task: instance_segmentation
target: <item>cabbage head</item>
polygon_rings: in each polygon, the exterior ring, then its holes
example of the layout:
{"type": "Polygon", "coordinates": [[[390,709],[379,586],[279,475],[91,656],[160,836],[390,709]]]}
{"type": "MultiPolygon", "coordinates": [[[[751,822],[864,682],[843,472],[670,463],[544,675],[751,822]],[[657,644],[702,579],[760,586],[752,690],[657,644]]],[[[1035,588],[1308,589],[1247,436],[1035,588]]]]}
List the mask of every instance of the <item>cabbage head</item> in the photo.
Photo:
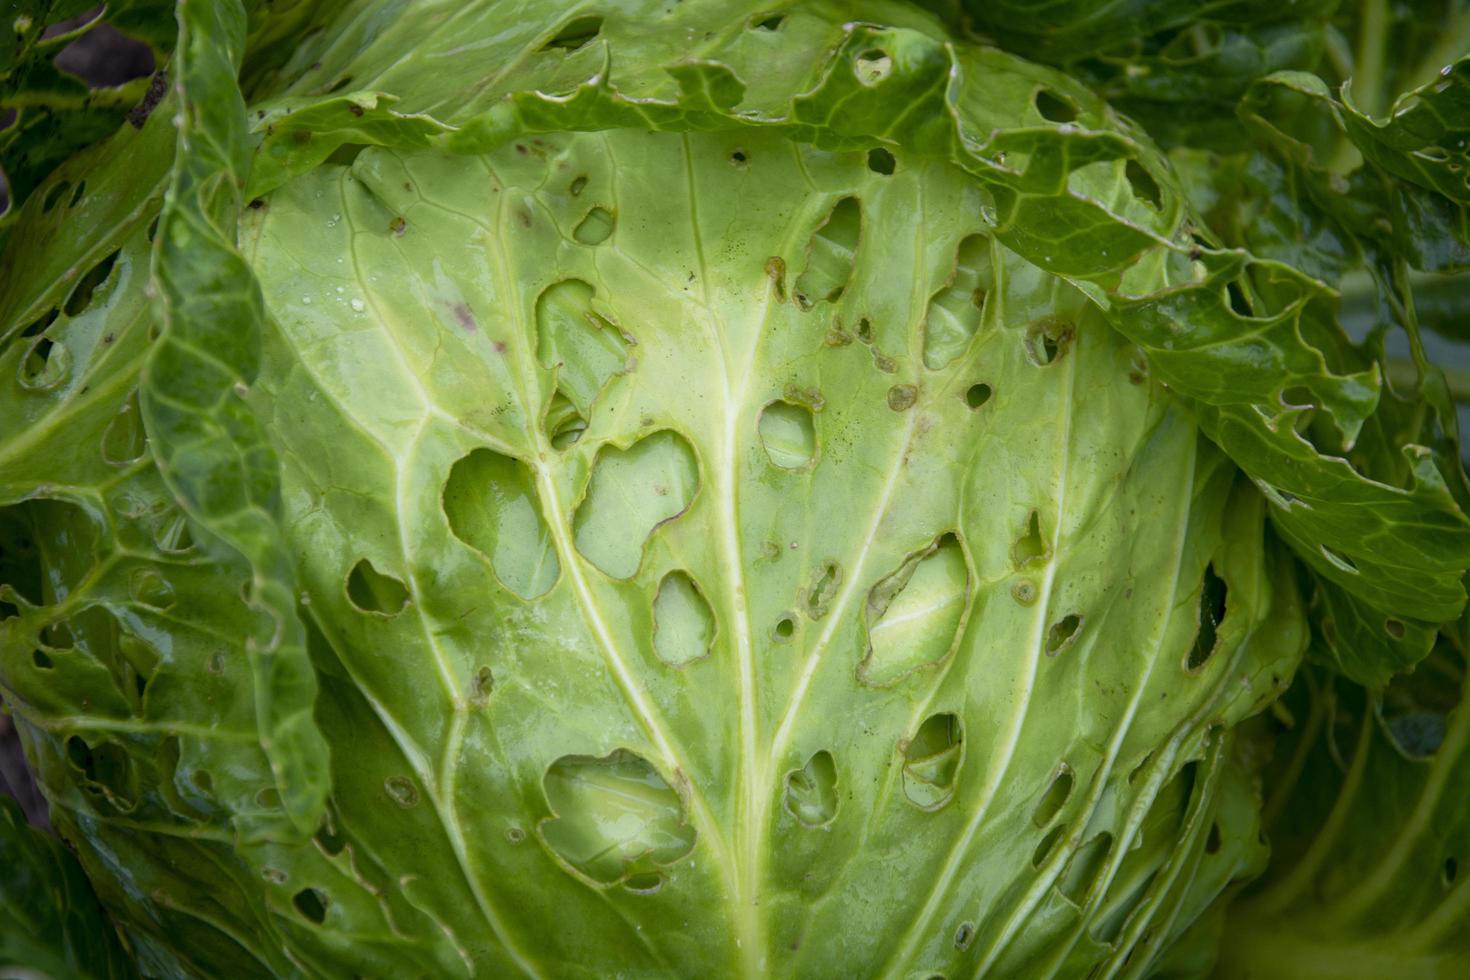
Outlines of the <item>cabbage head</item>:
{"type": "MultiPolygon", "coordinates": [[[[1229,903],[1268,867],[1267,823],[1308,850],[1335,797],[1309,781],[1335,765],[1314,732],[1374,720],[1402,693],[1401,740],[1446,720],[1463,677],[1462,613],[1470,534],[1451,387],[1422,351],[1414,294],[1455,297],[1466,248],[1466,190],[1426,147],[1466,143],[1468,62],[1389,122],[1313,73],[1350,13],[1241,3],[1233,21],[1171,5],[1065,2],[1047,24],[1025,4],[690,0],[341,0],[313,3],[116,4],[116,23],[153,24],[166,67],[127,121],[17,192],[0,266],[0,684],[52,813],[112,924],[77,974],[191,977],[1194,977],[1208,973],[1224,934],[1289,945],[1276,920],[1311,888],[1229,903]],[[1135,40],[1152,16],[1177,38],[1216,31],[1214,62],[1135,40]],[[1442,683],[1389,686],[1430,652],[1442,683]],[[1384,352],[1388,332],[1413,340],[1407,361],[1384,352]],[[1304,654],[1315,666],[1283,702],[1304,654]]],[[[1307,964],[1336,941],[1329,909],[1310,947],[1280,954],[1307,964]]],[[[1392,741],[1347,765],[1393,767],[1392,741]]]]}

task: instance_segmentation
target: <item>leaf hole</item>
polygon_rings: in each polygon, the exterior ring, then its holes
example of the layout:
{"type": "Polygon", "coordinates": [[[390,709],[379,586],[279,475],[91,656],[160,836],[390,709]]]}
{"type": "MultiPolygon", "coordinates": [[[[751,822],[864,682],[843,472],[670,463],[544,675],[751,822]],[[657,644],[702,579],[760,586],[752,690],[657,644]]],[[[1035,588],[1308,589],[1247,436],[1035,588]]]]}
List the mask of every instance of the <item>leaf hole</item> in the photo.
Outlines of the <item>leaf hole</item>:
{"type": "Polygon", "coordinates": [[[750,29],[769,32],[777,31],[782,25],[787,17],[783,14],[775,13],[773,14],[757,15],[750,23],[750,29]]]}
{"type": "Polygon", "coordinates": [[[965,353],[982,326],[986,296],[996,281],[992,265],[992,246],[989,238],[979,233],[965,236],[956,249],[954,268],[943,287],[931,296],[926,308],[923,326],[923,356],[925,366],[932,370],[941,369],[965,353]]]}
{"type": "Polygon", "coordinates": [[[1034,509],[1028,514],[1022,535],[1012,548],[1013,563],[1019,568],[1045,559],[1049,553],[1049,548],[1041,530],[1039,512],[1034,509]]]}
{"type": "Polygon", "coordinates": [[[1066,829],[1065,825],[1058,825],[1045,834],[1034,849],[1031,859],[1032,866],[1037,869],[1041,868],[1053,851],[1066,829]]]}
{"type": "Polygon", "coordinates": [[[1204,849],[1206,854],[1212,855],[1218,853],[1222,845],[1222,836],[1218,822],[1213,822],[1207,835],[1206,841],[1204,849]]]}
{"type": "Polygon", "coordinates": [[[560,569],[530,470],[522,461],[479,447],[454,463],[442,491],[442,505],[453,536],[488,559],[497,578],[509,590],[527,601],[541,596],[553,586],[560,569]]]}
{"type": "Polygon", "coordinates": [[[838,804],[837,777],[834,758],[830,752],[824,749],[813,754],[802,769],[794,770],[787,774],[784,799],[785,809],[804,826],[813,828],[829,825],[836,816],[838,804]]]}
{"type": "Polygon", "coordinates": [[[730,153],[729,158],[730,162],[737,168],[744,168],[748,163],[749,158],[743,149],[737,148],[730,153]]]}
{"type": "Polygon", "coordinates": [[[1284,408],[1311,408],[1315,406],[1315,399],[1310,389],[1305,386],[1295,386],[1281,390],[1278,399],[1284,408]]]}
{"type": "Polygon", "coordinates": [[[651,895],[656,893],[663,887],[665,880],[664,875],[654,872],[634,874],[625,879],[623,886],[627,891],[637,895],[651,895]]]}
{"type": "Polygon", "coordinates": [[[1124,173],[1135,197],[1156,210],[1162,208],[1162,194],[1159,185],[1150,173],[1137,160],[1129,158],[1125,165],[1124,173]]]}
{"type": "Polygon", "coordinates": [[[794,619],[787,615],[778,621],[774,629],[775,636],[780,640],[788,640],[795,634],[796,626],[794,619]]]}
{"type": "Polygon", "coordinates": [[[34,667],[39,670],[51,670],[55,667],[52,658],[45,651],[37,649],[32,652],[32,659],[34,667]]]}
{"type": "Polygon", "coordinates": [[[879,175],[890,176],[896,171],[896,160],[892,153],[885,148],[876,147],[869,150],[867,156],[867,165],[869,170],[879,175]]]}
{"type": "Polygon", "coordinates": [[[607,240],[615,229],[615,220],[613,214],[605,208],[599,206],[593,208],[575,228],[573,236],[576,241],[585,245],[597,245],[607,240]]]}
{"type": "Polygon", "coordinates": [[[711,651],[716,631],[716,620],[712,608],[695,581],[687,572],[678,570],[668,573],[660,582],[653,605],[653,642],[656,655],[670,666],[681,667],[706,656],[711,651]]]}
{"type": "Polygon", "coordinates": [[[570,53],[583,48],[598,36],[603,26],[603,18],[594,14],[575,18],[567,23],[549,40],[541,47],[542,52],[557,49],[570,53]]]}
{"type": "Polygon", "coordinates": [[[1047,656],[1054,656],[1073,641],[1082,623],[1082,617],[1077,614],[1069,614],[1061,620],[1053,624],[1048,631],[1046,650],[1047,656]]]}
{"type": "Polygon", "coordinates": [[[937,664],[948,656],[956,644],[969,598],[969,572],[962,546],[953,532],[942,535],[926,548],[908,556],[898,568],[871,588],[864,611],[867,636],[867,652],[859,667],[859,677],[870,686],[887,686],[919,669],[937,664]]]}
{"type": "Polygon", "coordinates": [[[985,383],[977,383],[970,386],[966,391],[964,397],[969,408],[978,409],[987,403],[992,396],[992,389],[990,385],[985,383]]]}
{"type": "Polygon", "coordinates": [[[862,212],[857,197],[848,196],[840,199],[813,233],[807,247],[807,265],[795,283],[795,300],[801,309],[810,310],[819,302],[836,302],[843,294],[853,274],[862,227],[862,212]]]}
{"type": "Polygon", "coordinates": [[[789,470],[807,467],[815,457],[817,449],[814,415],[807,406],[783,400],[777,400],[767,404],[761,413],[757,427],[760,440],[770,462],[776,467],[789,470]]]}
{"type": "Polygon", "coordinates": [[[1394,641],[1403,640],[1406,634],[1406,627],[1403,621],[1393,618],[1388,618],[1385,622],[1385,631],[1394,641]]]}
{"type": "Polygon", "coordinates": [[[401,775],[396,775],[385,778],[384,789],[386,793],[393,802],[402,808],[409,809],[416,807],[420,800],[419,789],[411,778],[401,775]]]}
{"type": "Polygon", "coordinates": [[[1058,889],[1063,896],[1075,905],[1081,906],[1103,867],[1113,842],[1112,834],[1105,831],[1081,846],[1072,856],[1057,885],[1058,889]]]}
{"type": "Polygon", "coordinates": [[[1197,631],[1187,659],[1187,671],[1197,671],[1208,661],[1218,645],[1218,628],[1226,617],[1228,589],[1225,580],[1216,574],[1212,564],[1207,564],[1202,580],[1197,631]]]}
{"type": "Polygon", "coordinates": [[[879,84],[891,74],[894,62],[887,52],[880,49],[870,49],[859,54],[854,63],[854,69],[858,79],[864,85],[871,86],[879,84]]]}
{"type": "Polygon", "coordinates": [[[842,578],[841,566],[832,561],[827,561],[822,564],[812,584],[805,594],[805,611],[811,619],[818,620],[825,616],[835,595],[842,578]]]}
{"type": "Polygon", "coordinates": [[[1071,100],[1057,94],[1048,89],[1042,88],[1037,91],[1034,97],[1034,105],[1040,115],[1048,121],[1058,123],[1069,123],[1075,121],[1078,114],[1078,110],[1071,100]]]}
{"type": "Polygon", "coordinates": [[[1227,303],[1232,312],[1240,317],[1250,318],[1255,316],[1244,287],[1239,280],[1232,280],[1226,284],[1225,290],[1227,303]]]}
{"type": "Polygon", "coordinates": [[[967,950],[973,942],[976,936],[976,929],[972,922],[962,922],[956,930],[954,938],[954,944],[955,948],[961,951],[967,950]]]}
{"type": "Polygon", "coordinates": [[[1026,352],[1029,360],[1038,367],[1045,367],[1056,363],[1068,350],[1075,334],[1075,327],[1068,321],[1053,317],[1047,317],[1034,323],[1028,327],[1025,339],[1026,352]]]}
{"type": "Polygon", "coordinates": [[[321,925],[325,922],[327,911],[327,900],[322,892],[314,888],[308,888],[298,891],[293,897],[292,902],[299,913],[310,922],[316,925],[321,925]]]}
{"type": "Polygon", "coordinates": [[[21,337],[30,338],[40,335],[53,323],[58,319],[60,308],[52,307],[49,311],[30,323],[20,334],[21,337]]]}
{"type": "Polygon", "coordinates": [[[1074,786],[1074,777],[1071,769],[1066,763],[1062,763],[1041,798],[1033,815],[1033,823],[1039,828],[1045,828],[1056,818],[1069,798],[1074,786]]]}
{"type": "Polygon", "coordinates": [[[687,439],[671,430],[662,430],[646,436],[625,449],[604,445],[593,461],[589,486],[573,517],[573,536],[576,549],[602,572],[614,579],[630,579],[641,566],[644,545],[659,527],[684,515],[698,491],[700,480],[696,457],[687,439]]]}
{"type": "Polygon", "coordinates": [[[907,799],[922,810],[931,811],[943,807],[953,796],[963,756],[963,729],[959,717],[952,713],[937,713],[926,719],[912,738],[900,744],[904,760],[902,770],[903,788],[907,799]]]}
{"type": "Polygon", "coordinates": [[[1453,885],[1457,879],[1458,873],[1458,863],[1455,857],[1451,856],[1446,858],[1443,864],[1442,871],[1442,881],[1445,887],[1449,887],[1453,885]]]}
{"type": "Polygon", "coordinates": [[[142,458],[146,452],[146,437],[137,396],[136,390],[123,404],[104,431],[101,442],[100,451],[103,460],[109,465],[119,467],[130,466],[142,458]]]}
{"type": "Polygon", "coordinates": [[[61,181],[49,189],[42,201],[42,213],[49,213],[54,209],[64,195],[72,188],[68,181],[61,181]]]}
{"type": "Polygon", "coordinates": [[[62,385],[71,376],[72,358],[69,348],[63,343],[43,334],[33,340],[17,366],[17,379],[21,387],[31,391],[40,392],[54,389],[62,385]]]}
{"type": "Polygon", "coordinates": [[[64,311],[68,317],[76,317],[86,310],[91,303],[95,290],[108,280],[121,250],[114,251],[94,265],[76,284],[64,305],[64,311]]]}
{"type": "Polygon", "coordinates": [[[687,855],[694,848],[696,833],[688,822],[682,798],[646,759],[622,748],[600,758],[582,755],[561,756],[548,769],[542,781],[552,816],[541,824],[542,837],[550,849],[578,873],[602,886],[650,875],[687,855]]]}
{"type": "Polygon", "coordinates": [[[339,854],[345,849],[347,842],[345,836],[337,828],[331,814],[329,813],[324,817],[320,827],[315,835],[314,839],[323,852],[331,857],[339,854]]]}
{"type": "Polygon", "coordinates": [[[349,600],[361,612],[392,617],[403,611],[410,601],[410,594],[403,582],[396,578],[378,571],[367,558],[362,558],[352,568],[347,578],[346,589],[349,600]]]}
{"type": "Polygon", "coordinates": [[[1351,574],[1358,574],[1359,571],[1354,561],[1349,557],[1325,545],[1320,546],[1321,553],[1328,562],[1342,571],[1351,574]]]}

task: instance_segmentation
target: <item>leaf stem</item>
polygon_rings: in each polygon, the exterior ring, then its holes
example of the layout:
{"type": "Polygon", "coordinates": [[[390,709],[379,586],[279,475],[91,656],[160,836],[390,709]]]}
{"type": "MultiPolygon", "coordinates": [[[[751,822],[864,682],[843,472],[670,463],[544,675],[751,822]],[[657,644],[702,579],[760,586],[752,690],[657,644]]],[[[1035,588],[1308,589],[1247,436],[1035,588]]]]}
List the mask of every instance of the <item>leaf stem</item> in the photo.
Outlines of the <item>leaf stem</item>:
{"type": "Polygon", "coordinates": [[[1452,17],[1437,34],[1437,42],[1411,71],[1404,74],[1400,90],[1405,92],[1414,90],[1435,80],[1442,70],[1456,61],[1470,54],[1470,7],[1452,17]]]}
{"type": "Polygon", "coordinates": [[[1352,95],[1359,106],[1372,116],[1379,116],[1386,108],[1383,87],[1384,58],[1388,29],[1388,11],[1387,0],[1365,0],[1352,79],[1352,95]]]}
{"type": "MultiPolygon", "coordinates": [[[[1418,385],[1418,369],[1412,360],[1405,358],[1391,358],[1386,361],[1384,367],[1390,383],[1400,390],[1407,388],[1412,389],[1418,385]]],[[[1470,402],[1470,368],[1459,368],[1440,365],[1440,369],[1444,374],[1451,398],[1457,403],[1470,402]]]]}

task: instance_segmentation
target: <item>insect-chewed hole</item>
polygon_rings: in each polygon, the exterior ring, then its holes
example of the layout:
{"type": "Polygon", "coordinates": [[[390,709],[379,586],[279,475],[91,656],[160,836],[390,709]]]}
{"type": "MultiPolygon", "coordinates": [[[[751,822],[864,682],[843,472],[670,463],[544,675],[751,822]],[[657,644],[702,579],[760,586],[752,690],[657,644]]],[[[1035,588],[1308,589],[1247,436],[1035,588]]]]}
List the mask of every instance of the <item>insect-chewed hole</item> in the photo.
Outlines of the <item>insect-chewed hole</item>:
{"type": "Polygon", "coordinates": [[[1350,574],[1358,574],[1358,569],[1355,562],[1348,556],[1323,544],[1320,549],[1323,556],[1329,563],[1341,570],[1350,574]]]}
{"type": "Polygon", "coordinates": [[[750,28],[754,30],[772,32],[779,30],[786,18],[784,14],[778,13],[758,15],[750,20],[750,28]]]}
{"type": "Polygon", "coordinates": [[[876,147],[868,151],[867,158],[867,165],[869,170],[880,175],[887,176],[892,175],[896,168],[896,159],[890,151],[882,147],[876,147]]]}
{"type": "Polygon", "coordinates": [[[1065,825],[1058,825],[1046,833],[1038,843],[1033,852],[1031,861],[1033,868],[1040,868],[1049,857],[1066,829],[1065,825]]]}
{"type": "Polygon", "coordinates": [[[762,445],[771,463],[781,469],[800,469],[809,465],[815,457],[817,446],[814,415],[809,407],[783,400],[768,403],[761,413],[757,428],[762,445]]]}
{"type": "Polygon", "coordinates": [[[807,248],[807,264],[795,283],[795,300],[801,309],[810,311],[818,302],[836,302],[843,294],[854,272],[857,251],[862,231],[862,210],[857,197],[847,196],[837,201],[827,216],[813,232],[807,248]]]}
{"type": "Polygon", "coordinates": [[[1014,545],[1012,551],[1013,562],[1019,568],[1044,559],[1049,555],[1049,547],[1041,531],[1039,512],[1033,509],[1029,514],[1021,536],[1014,545]]]}
{"type": "Polygon", "coordinates": [[[388,616],[395,616],[408,606],[410,594],[403,582],[396,578],[378,571],[367,558],[362,558],[353,567],[349,573],[346,586],[348,598],[357,609],[363,612],[388,616]]]}
{"type": "Polygon", "coordinates": [[[524,462],[481,447],[460,458],[451,468],[442,493],[443,508],[454,536],[486,557],[503,585],[524,599],[537,598],[552,587],[560,571],[551,536],[543,517],[533,475],[524,462]]]}
{"type": "Polygon", "coordinates": [[[542,782],[552,816],[541,824],[542,837],[551,850],[579,873],[599,884],[637,883],[688,854],[694,848],[696,833],[688,822],[682,798],[647,760],[625,749],[617,749],[602,758],[580,755],[561,756],[548,769],[542,782]]]}
{"type": "Polygon", "coordinates": [[[592,209],[576,227],[573,233],[574,239],[581,244],[592,245],[601,244],[611,236],[615,228],[615,219],[610,211],[600,206],[592,209]]]}
{"type": "Polygon", "coordinates": [[[1105,831],[1082,845],[1072,856],[1057,885],[1062,895],[1074,904],[1081,905],[1101,870],[1112,845],[1112,834],[1105,831]]]}
{"type": "Polygon", "coordinates": [[[937,713],[926,719],[912,738],[900,744],[904,760],[902,769],[903,787],[906,797],[922,810],[938,810],[951,800],[955,789],[963,756],[963,726],[958,716],[952,713],[937,713]]]}
{"type": "Polygon", "coordinates": [[[891,74],[893,67],[893,58],[881,49],[870,49],[859,54],[853,63],[855,72],[860,82],[869,86],[875,85],[881,82],[891,74]]]}
{"type": "Polygon", "coordinates": [[[572,519],[575,548],[590,562],[613,579],[628,579],[638,571],[646,542],[658,527],[681,516],[692,502],[701,482],[696,457],[686,438],[670,430],[662,430],[646,436],[625,449],[604,445],[596,455],[588,488],[572,519]]]}
{"type": "Polygon", "coordinates": [[[1069,798],[1074,784],[1074,778],[1071,768],[1064,763],[1061,764],[1038,804],[1033,816],[1033,822],[1039,828],[1045,828],[1054,820],[1069,798]]]}
{"type": "Polygon", "coordinates": [[[62,197],[72,188],[69,181],[61,181],[49,189],[42,201],[42,208],[43,214],[52,211],[60,201],[62,197]]]}
{"type": "Polygon", "coordinates": [[[1156,180],[1137,160],[1129,159],[1125,165],[1124,174],[1136,198],[1155,209],[1162,208],[1162,192],[1156,180]]]}
{"type": "Polygon", "coordinates": [[[967,405],[972,409],[978,409],[989,401],[993,393],[991,386],[985,383],[977,383],[970,386],[966,391],[964,396],[967,405]]]}
{"type": "Polygon", "coordinates": [[[867,652],[859,667],[859,677],[867,684],[884,687],[918,669],[938,663],[948,656],[956,643],[969,596],[969,572],[962,546],[954,533],[946,533],[919,552],[909,555],[901,565],[870,589],[864,616],[867,632],[867,652]]]}
{"type": "Polygon", "coordinates": [[[835,561],[825,561],[814,575],[813,584],[805,591],[805,612],[811,619],[817,620],[825,616],[835,595],[842,578],[842,569],[835,561]]]}
{"type": "Polygon", "coordinates": [[[1034,97],[1034,104],[1039,114],[1048,121],[1059,123],[1069,123],[1077,118],[1078,110],[1071,100],[1043,88],[1037,91],[1034,97]]]}
{"type": "Polygon", "coordinates": [[[1046,317],[1030,325],[1027,330],[1024,342],[1028,359],[1037,366],[1044,367],[1054,364],[1067,352],[1075,336],[1075,327],[1068,321],[1053,317],[1046,317]]]}
{"type": "Polygon", "coordinates": [[[1074,639],[1082,623],[1082,617],[1074,613],[1066,616],[1051,626],[1048,632],[1046,647],[1047,656],[1054,655],[1070,644],[1074,639]]]}
{"type": "Polygon", "coordinates": [[[1225,290],[1227,303],[1232,312],[1241,317],[1253,317],[1254,313],[1246,291],[1240,281],[1232,280],[1226,284],[1225,290]]]}
{"type": "Polygon", "coordinates": [[[292,899],[293,905],[302,916],[315,925],[320,925],[324,923],[327,915],[327,899],[323,892],[314,888],[306,888],[297,892],[292,899]]]}
{"type": "Polygon", "coordinates": [[[716,631],[716,619],[710,604],[690,575],[681,569],[667,573],[660,582],[653,604],[653,645],[659,658],[672,666],[680,667],[706,656],[710,651],[716,631]]]}
{"type": "Polygon", "coordinates": [[[785,808],[803,825],[809,827],[820,827],[831,823],[838,809],[837,778],[834,758],[828,750],[819,750],[810,757],[802,769],[790,771],[786,778],[784,801],[785,808]]]}
{"type": "Polygon", "coordinates": [[[598,36],[603,26],[603,18],[595,15],[576,17],[561,27],[555,35],[542,46],[541,51],[559,49],[569,53],[584,47],[598,36]]]}
{"type": "Polygon", "coordinates": [[[1226,582],[1216,574],[1212,564],[1207,564],[1202,581],[1199,611],[1199,623],[1195,641],[1188,656],[1187,669],[1193,671],[1202,667],[1213,653],[1218,645],[1218,629],[1226,614],[1228,590],[1226,582]]]}
{"type": "Polygon", "coordinates": [[[90,306],[94,293],[109,277],[120,254],[120,250],[115,250],[95,264],[77,283],[62,308],[68,317],[77,317],[90,306]]]}

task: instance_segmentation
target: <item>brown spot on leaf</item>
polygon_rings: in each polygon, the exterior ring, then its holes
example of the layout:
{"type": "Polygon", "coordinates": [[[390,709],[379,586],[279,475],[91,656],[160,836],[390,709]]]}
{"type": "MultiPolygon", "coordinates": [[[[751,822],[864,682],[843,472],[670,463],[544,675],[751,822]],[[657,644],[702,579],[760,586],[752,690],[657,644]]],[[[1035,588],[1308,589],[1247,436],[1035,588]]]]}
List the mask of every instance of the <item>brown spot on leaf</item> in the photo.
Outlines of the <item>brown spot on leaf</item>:
{"type": "Polygon", "coordinates": [[[467,304],[463,303],[458,303],[453,308],[454,315],[462,328],[469,332],[473,333],[479,328],[473,313],[467,304]]]}

